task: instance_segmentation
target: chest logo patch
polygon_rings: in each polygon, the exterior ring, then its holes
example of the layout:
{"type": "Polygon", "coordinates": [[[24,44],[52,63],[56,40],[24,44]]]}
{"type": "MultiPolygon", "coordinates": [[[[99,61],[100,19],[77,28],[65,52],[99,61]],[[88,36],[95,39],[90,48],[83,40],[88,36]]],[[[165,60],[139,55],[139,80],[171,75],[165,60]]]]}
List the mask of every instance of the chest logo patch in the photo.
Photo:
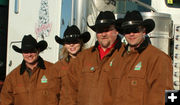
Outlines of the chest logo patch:
{"type": "Polygon", "coordinates": [[[135,67],[134,70],[141,70],[142,64],[140,61],[135,67]]]}
{"type": "Polygon", "coordinates": [[[111,67],[113,63],[114,58],[110,63],[109,66],[111,67]]]}
{"type": "Polygon", "coordinates": [[[41,83],[47,83],[47,79],[45,75],[43,75],[43,77],[41,79],[41,83]]]}

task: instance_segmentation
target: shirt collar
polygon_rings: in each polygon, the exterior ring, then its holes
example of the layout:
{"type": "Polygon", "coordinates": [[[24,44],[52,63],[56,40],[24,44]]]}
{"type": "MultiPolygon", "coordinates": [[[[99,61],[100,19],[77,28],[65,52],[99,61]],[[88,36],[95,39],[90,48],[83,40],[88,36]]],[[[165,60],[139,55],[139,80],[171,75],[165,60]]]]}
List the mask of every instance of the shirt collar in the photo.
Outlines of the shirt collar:
{"type": "MultiPolygon", "coordinates": [[[[149,42],[146,38],[141,44],[139,47],[135,48],[135,49],[139,54],[143,52],[147,47],[150,43],[149,42]]],[[[125,47],[125,49],[122,54],[123,57],[124,53],[128,51],[129,45],[128,43],[125,47]]]]}
{"type": "MultiPolygon", "coordinates": [[[[114,49],[118,49],[119,50],[122,44],[120,36],[118,34],[116,41],[117,42],[114,47],[114,49]]],[[[97,48],[98,50],[99,43],[97,40],[94,46],[91,51],[94,52],[97,48]]]]}
{"type": "Polygon", "coordinates": [[[104,57],[105,56],[106,56],[115,45],[117,43],[117,39],[111,46],[112,47],[108,48],[104,51],[100,45],[98,45],[98,48],[101,61],[104,57]]]}

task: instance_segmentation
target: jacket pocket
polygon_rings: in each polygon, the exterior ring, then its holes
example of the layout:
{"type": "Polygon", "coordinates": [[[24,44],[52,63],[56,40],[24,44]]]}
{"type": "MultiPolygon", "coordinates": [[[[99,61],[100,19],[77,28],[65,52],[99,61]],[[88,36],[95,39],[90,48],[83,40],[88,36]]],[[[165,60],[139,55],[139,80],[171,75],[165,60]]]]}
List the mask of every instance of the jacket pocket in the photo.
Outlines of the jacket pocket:
{"type": "Polygon", "coordinates": [[[53,87],[55,88],[44,87],[40,87],[42,88],[38,88],[35,93],[37,97],[36,99],[35,97],[37,104],[38,105],[57,105],[59,101],[60,96],[59,93],[60,95],[60,90],[57,89],[59,88],[53,87]]]}
{"type": "Polygon", "coordinates": [[[145,84],[145,80],[144,75],[140,74],[136,75],[128,75],[128,95],[130,100],[129,101],[130,104],[137,105],[142,105],[143,103],[143,92],[144,88],[143,88],[145,84]]]}
{"type": "Polygon", "coordinates": [[[27,93],[27,90],[23,87],[16,87],[14,90],[13,94],[15,95],[19,95],[27,93]]]}
{"type": "Polygon", "coordinates": [[[48,88],[43,88],[45,87],[41,88],[38,87],[35,91],[34,93],[37,97],[35,99],[36,101],[35,102],[39,105],[49,105],[47,104],[49,100],[49,93],[48,88]]]}
{"type": "Polygon", "coordinates": [[[28,104],[29,101],[25,100],[28,98],[29,92],[23,87],[15,87],[14,90],[13,95],[14,93],[14,105],[24,105],[28,104]]]}
{"type": "Polygon", "coordinates": [[[97,77],[96,76],[97,72],[96,74],[98,68],[93,66],[90,67],[90,66],[86,67],[83,67],[82,72],[82,76],[87,79],[96,79],[97,77]]]}
{"type": "Polygon", "coordinates": [[[80,88],[83,88],[81,89],[86,88],[88,89],[86,90],[89,91],[89,90],[87,90],[92,88],[92,87],[96,87],[97,85],[98,78],[97,71],[97,67],[91,66],[87,67],[83,67],[81,75],[80,85],[81,84],[80,88]]]}

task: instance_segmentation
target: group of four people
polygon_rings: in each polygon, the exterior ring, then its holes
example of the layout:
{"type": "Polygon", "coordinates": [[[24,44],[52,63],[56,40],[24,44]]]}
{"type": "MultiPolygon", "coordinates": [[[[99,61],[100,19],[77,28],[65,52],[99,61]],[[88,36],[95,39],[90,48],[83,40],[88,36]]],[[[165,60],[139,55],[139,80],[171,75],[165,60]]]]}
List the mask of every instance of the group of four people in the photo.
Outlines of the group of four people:
{"type": "Polygon", "coordinates": [[[116,20],[114,14],[108,10],[103,12],[100,12],[93,26],[89,26],[96,34],[97,41],[96,41],[95,45],[90,48],[83,50],[84,43],[88,42],[90,38],[90,34],[87,32],[81,33],[77,26],[73,25],[67,28],[64,33],[64,37],[62,39],[57,36],[55,38],[56,42],[63,45],[60,56],[60,60],[54,64],[48,62],[42,59],[39,55],[39,53],[47,48],[47,42],[43,41],[38,42],[30,35],[25,36],[22,40],[21,49],[14,45],[13,48],[16,52],[22,53],[24,59],[20,65],[7,76],[2,89],[0,97],[0,105],[165,105],[165,90],[173,89],[172,70],[172,61],[170,57],[158,49],[151,45],[145,36],[154,29],[155,25],[154,21],[150,19],[143,20],[141,14],[137,11],[127,12],[124,18],[116,20]],[[122,43],[119,34],[123,34],[129,44],[122,43]]]}

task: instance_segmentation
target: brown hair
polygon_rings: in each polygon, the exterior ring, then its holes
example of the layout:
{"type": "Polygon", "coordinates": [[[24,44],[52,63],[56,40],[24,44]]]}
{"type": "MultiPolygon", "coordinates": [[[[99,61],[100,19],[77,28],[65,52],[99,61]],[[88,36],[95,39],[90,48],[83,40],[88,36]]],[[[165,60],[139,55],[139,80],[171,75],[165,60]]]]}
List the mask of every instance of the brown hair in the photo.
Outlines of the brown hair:
{"type": "MultiPolygon", "coordinates": [[[[60,50],[59,59],[62,60],[60,59],[65,59],[66,62],[69,63],[71,58],[68,51],[65,47],[64,44],[63,46],[60,50]]],[[[78,50],[77,54],[82,51],[85,47],[85,45],[82,40],[79,40],[80,45],[81,47],[79,51],[78,50]]]]}

